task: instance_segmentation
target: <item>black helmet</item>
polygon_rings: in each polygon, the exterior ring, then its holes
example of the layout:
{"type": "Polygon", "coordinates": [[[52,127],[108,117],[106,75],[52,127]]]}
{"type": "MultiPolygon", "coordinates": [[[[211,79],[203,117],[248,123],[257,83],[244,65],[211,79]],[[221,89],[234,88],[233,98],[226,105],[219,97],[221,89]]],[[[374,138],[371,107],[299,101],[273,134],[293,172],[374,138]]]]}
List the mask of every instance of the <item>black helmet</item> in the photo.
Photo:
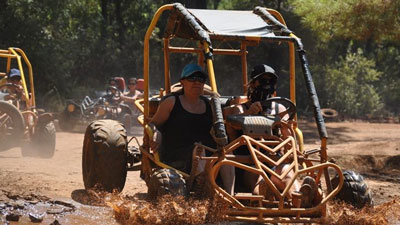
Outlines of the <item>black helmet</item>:
{"type": "Polygon", "coordinates": [[[271,97],[275,91],[276,83],[277,83],[278,75],[276,74],[274,69],[269,66],[265,64],[259,64],[261,65],[256,65],[253,69],[251,73],[251,79],[248,84],[251,84],[257,80],[259,81],[257,86],[253,86],[253,85],[249,87],[248,94],[249,99],[253,102],[266,100],[267,99],[271,97]],[[269,75],[265,77],[261,77],[263,75],[269,75]]]}
{"type": "Polygon", "coordinates": [[[270,74],[272,79],[278,80],[278,76],[276,73],[274,69],[269,66],[265,64],[260,64],[255,66],[254,66],[252,71],[251,74],[251,80],[248,82],[250,83],[257,79],[260,76],[264,74],[270,74]]]}

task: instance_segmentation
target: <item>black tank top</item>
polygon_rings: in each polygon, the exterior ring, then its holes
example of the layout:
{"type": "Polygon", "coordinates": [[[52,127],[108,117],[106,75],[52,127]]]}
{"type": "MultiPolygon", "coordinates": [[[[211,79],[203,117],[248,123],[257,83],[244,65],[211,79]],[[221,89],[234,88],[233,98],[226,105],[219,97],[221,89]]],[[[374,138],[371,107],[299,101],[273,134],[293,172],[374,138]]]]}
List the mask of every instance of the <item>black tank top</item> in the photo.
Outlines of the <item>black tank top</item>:
{"type": "Polygon", "coordinates": [[[184,162],[185,166],[176,166],[179,167],[185,167],[183,168],[177,168],[189,173],[191,168],[192,154],[195,142],[200,142],[205,145],[211,147],[215,147],[215,144],[211,135],[210,132],[212,125],[212,114],[211,107],[207,98],[201,96],[201,98],[206,104],[206,109],[205,113],[199,114],[191,113],[185,110],[182,105],[180,100],[179,95],[174,95],[175,99],[175,103],[168,119],[161,128],[162,136],[161,160],[166,163],[179,162],[184,162]]]}

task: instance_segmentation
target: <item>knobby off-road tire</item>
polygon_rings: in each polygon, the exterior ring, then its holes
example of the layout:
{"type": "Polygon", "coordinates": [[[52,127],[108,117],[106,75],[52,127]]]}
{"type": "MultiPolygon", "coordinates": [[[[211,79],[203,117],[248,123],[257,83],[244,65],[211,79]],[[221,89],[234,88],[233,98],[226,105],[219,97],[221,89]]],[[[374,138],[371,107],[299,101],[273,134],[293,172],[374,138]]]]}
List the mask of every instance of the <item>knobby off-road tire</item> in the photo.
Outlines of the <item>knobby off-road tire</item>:
{"type": "Polygon", "coordinates": [[[25,129],[25,125],[23,117],[19,110],[13,105],[7,102],[0,101],[0,126],[1,124],[0,131],[0,150],[6,150],[12,147],[18,146],[20,140],[24,134],[25,129]]]}
{"type": "Polygon", "coordinates": [[[106,191],[111,192],[115,189],[121,192],[125,184],[127,172],[127,137],[126,132],[121,123],[113,120],[97,120],[90,123],[86,130],[83,146],[82,166],[83,178],[85,189],[89,189],[94,187],[97,184],[106,191]]]}
{"type": "Polygon", "coordinates": [[[187,195],[186,183],[182,175],[172,169],[161,169],[154,172],[151,176],[148,185],[148,197],[151,199],[155,199],[160,196],[168,194],[176,196],[180,195],[183,196],[187,195]]]}
{"type": "MultiPolygon", "coordinates": [[[[339,193],[335,197],[335,199],[340,200],[352,205],[357,208],[361,208],[367,206],[373,206],[373,201],[372,196],[368,186],[365,182],[363,177],[360,174],[350,170],[344,170],[343,173],[344,179],[344,183],[342,188],[339,193]]],[[[338,185],[339,181],[339,177],[337,174],[331,181],[334,188],[338,185]]]]}
{"type": "MultiPolygon", "coordinates": [[[[56,130],[55,125],[53,121],[48,121],[50,122],[40,124],[39,123],[35,129],[35,130],[34,134],[32,138],[32,147],[37,155],[40,157],[45,158],[50,158],[54,156],[56,143],[56,130]]],[[[24,155],[24,151],[22,151],[23,156],[24,155]]]]}

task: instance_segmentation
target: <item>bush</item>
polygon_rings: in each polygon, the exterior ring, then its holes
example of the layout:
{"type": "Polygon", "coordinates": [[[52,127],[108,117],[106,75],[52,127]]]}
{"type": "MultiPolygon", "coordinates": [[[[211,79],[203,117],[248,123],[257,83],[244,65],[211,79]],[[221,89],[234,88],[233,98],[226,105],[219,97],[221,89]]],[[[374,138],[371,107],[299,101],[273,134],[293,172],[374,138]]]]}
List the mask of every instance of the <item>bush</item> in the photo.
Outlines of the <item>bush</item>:
{"type": "Polygon", "coordinates": [[[350,51],[349,50],[345,58],[341,58],[338,62],[333,65],[327,65],[325,68],[326,73],[325,80],[325,90],[327,98],[327,106],[335,109],[345,116],[358,117],[368,115],[375,115],[383,109],[381,98],[373,84],[378,81],[382,73],[375,69],[375,61],[367,59],[363,54],[363,50],[359,49],[355,53],[350,51]]]}

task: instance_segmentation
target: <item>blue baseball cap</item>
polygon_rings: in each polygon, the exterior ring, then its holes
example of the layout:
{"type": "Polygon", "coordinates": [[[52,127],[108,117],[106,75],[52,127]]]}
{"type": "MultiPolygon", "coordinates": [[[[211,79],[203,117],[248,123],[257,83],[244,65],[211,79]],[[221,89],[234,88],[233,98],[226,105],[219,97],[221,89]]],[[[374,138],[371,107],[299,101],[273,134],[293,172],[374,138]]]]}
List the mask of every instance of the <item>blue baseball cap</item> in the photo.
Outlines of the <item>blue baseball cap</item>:
{"type": "Polygon", "coordinates": [[[181,74],[181,80],[186,78],[196,73],[198,73],[206,78],[208,77],[207,73],[203,71],[203,69],[197,64],[187,64],[183,69],[182,73],[181,74]]]}
{"type": "Polygon", "coordinates": [[[21,76],[20,71],[18,69],[12,68],[14,69],[11,69],[8,77],[10,78],[13,77],[17,76],[21,76]]]}

